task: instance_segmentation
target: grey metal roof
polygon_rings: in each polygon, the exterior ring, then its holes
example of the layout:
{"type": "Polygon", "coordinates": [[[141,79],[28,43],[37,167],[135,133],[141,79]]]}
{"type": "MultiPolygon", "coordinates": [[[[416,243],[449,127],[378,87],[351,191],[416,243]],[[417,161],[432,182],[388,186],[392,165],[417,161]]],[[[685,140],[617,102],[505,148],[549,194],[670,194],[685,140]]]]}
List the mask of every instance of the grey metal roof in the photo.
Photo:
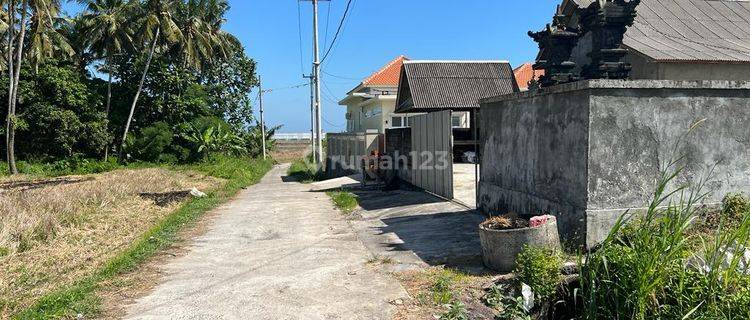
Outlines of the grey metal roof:
{"type": "Polygon", "coordinates": [[[750,1],[744,0],[643,0],[637,8],[638,15],[633,26],[628,29],[622,44],[656,61],[696,62],[750,63],[750,1]]]}
{"type": "Polygon", "coordinates": [[[479,99],[507,94],[519,91],[511,66],[508,62],[500,61],[409,61],[404,63],[402,71],[396,108],[396,112],[427,112],[439,110],[457,110],[479,108],[479,99]]]}

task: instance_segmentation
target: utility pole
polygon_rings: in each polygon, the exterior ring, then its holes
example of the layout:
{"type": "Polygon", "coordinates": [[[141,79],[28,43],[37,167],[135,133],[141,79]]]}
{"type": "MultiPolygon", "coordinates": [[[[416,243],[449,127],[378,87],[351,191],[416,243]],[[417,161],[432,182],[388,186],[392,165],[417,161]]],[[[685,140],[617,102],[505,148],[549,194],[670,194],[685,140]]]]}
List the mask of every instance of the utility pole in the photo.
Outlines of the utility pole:
{"type": "Polygon", "coordinates": [[[321,116],[322,108],[321,99],[320,76],[320,63],[318,39],[318,0],[312,0],[313,5],[313,9],[314,55],[313,69],[314,73],[315,89],[315,103],[316,107],[315,109],[317,126],[316,127],[316,158],[317,164],[322,164],[323,159],[322,150],[322,114],[321,116]]]}
{"type": "Polygon", "coordinates": [[[331,1],[329,0],[304,0],[307,1],[311,1],[313,6],[313,50],[314,54],[313,63],[313,74],[312,74],[314,86],[314,107],[315,131],[314,138],[315,142],[314,151],[316,164],[322,164],[323,160],[322,133],[322,106],[321,99],[320,76],[320,59],[319,54],[318,19],[318,2],[323,1],[331,1]]]}
{"type": "Polygon", "coordinates": [[[267,159],[266,148],[266,140],[265,125],[264,118],[263,99],[263,95],[262,82],[260,76],[259,77],[259,96],[260,116],[261,136],[262,146],[262,150],[263,160],[267,159]]]}
{"type": "Polygon", "coordinates": [[[311,75],[304,75],[303,73],[303,78],[309,79],[310,83],[310,115],[311,125],[310,129],[311,137],[310,135],[311,151],[314,155],[316,151],[316,143],[315,134],[316,130],[315,119],[315,103],[314,96],[315,94],[313,81],[314,77],[311,75]]]}

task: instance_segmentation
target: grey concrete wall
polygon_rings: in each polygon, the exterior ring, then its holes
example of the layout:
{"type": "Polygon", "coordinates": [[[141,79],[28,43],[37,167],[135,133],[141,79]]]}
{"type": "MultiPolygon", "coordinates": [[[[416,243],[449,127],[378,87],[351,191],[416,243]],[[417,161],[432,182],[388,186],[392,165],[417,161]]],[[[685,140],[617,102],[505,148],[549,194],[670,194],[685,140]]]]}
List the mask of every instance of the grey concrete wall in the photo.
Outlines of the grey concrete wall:
{"type": "Polygon", "coordinates": [[[480,140],[481,168],[478,207],[486,213],[501,214],[512,212],[525,216],[537,215],[543,212],[549,212],[557,215],[562,236],[567,239],[574,239],[583,235],[585,229],[580,222],[585,219],[587,182],[585,173],[587,168],[588,112],[588,96],[586,91],[575,91],[568,95],[546,94],[518,94],[483,104],[480,119],[480,140]]]}
{"type": "Polygon", "coordinates": [[[685,157],[680,164],[686,168],[676,183],[685,183],[699,178],[713,168],[712,180],[707,187],[706,203],[718,203],[729,192],[750,192],[750,82],[653,81],[629,81],[591,80],[549,88],[539,92],[528,92],[484,100],[482,107],[482,165],[479,206],[484,211],[504,213],[510,211],[522,214],[535,214],[539,211],[547,211],[559,217],[561,234],[567,242],[593,245],[605,237],[615,220],[628,209],[641,209],[647,206],[662,168],[674,157],[685,157]],[[699,119],[704,121],[686,137],[688,129],[699,119]],[[676,151],[674,147],[680,138],[684,141],[676,151]]]}

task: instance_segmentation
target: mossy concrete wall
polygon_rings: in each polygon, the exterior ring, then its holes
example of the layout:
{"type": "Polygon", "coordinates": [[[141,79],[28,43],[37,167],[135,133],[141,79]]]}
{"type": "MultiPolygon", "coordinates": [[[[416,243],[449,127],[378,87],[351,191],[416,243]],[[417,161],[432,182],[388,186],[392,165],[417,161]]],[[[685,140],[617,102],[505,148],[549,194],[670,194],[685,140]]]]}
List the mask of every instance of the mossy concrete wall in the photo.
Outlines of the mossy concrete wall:
{"type": "Polygon", "coordinates": [[[562,239],[570,245],[594,245],[605,238],[616,219],[628,210],[639,210],[647,207],[661,171],[672,159],[681,158],[679,165],[686,168],[674,183],[681,184],[699,179],[711,171],[711,180],[707,187],[706,204],[720,203],[725,194],[732,192],[750,192],[750,82],[712,81],[590,80],[529,92],[520,93],[482,100],[481,113],[481,168],[478,207],[486,213],[516,212],[525,216],[545,212],[557,215],[562,239]],[[688,134],[692,125],[700,121],[700,125],[688,134]]]}

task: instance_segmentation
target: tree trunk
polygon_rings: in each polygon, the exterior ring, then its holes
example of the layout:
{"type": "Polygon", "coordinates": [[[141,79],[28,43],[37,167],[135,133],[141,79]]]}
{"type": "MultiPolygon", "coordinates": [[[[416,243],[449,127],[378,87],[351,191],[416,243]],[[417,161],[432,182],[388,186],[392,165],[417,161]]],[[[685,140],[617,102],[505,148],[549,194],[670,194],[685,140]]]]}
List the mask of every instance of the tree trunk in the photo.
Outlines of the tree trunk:
{"type": "MultiPolygon", "coordinates": [[[[112,89],[112,59],[111,54],[108,49],[107,55],[108,53],[107,62],[108,81],[107,94],[107,98],[105,112],[108,125],[109,123],[109,117],[111,105],[112,89]]],[[[109,142],[105,147],[104,154],[104,161],[108,161],[108,155],[110,144],[109,142]]]]}
{"type": "Polygon", "coordinates": [[[28,0],[23,0],[22,4],[20,26],[20,32],[17,41],[17,46],[15,66],[15,71],[11,105],[11,113],[12,117],[8,127],[7,136],[8,160],[11,174],[19,174],[16,166],[14,145],[15,143],[15,118],[17,102],[18,101],[17,97],[20,78],[20,71],[22,62],[23,48],[23,42],[25,38],[26,30],[26,25],[28,6],[28,0]]]}
{"type": "Polygon", "coordinates": [[[160,35],[160,27],[157,27],[156,33],[151,45],[147,61],[139,85],[138,89],[135,96],[130,110],[129,115],[123,135],[120,148],[120,159],[123,155],[122,153],[129,130],[136,106],[142,90],[153,56],[158,39],[160,35]]]}
{"type": "Polygon", "coordinates": [[[9,172],[14,175],[17,171],[15,165],[13,148],[11,147],[13,140],[10,134],[13,124],[14,118],[13,105],[14,79],[14,65],[13,61],[14,45],[14,17],[16,5],[14,0],[8,1],[8,30],[7,65],[9,77],[8,98],[8,109],[6,121],[6,157],[9,167],[9,172]]]}

